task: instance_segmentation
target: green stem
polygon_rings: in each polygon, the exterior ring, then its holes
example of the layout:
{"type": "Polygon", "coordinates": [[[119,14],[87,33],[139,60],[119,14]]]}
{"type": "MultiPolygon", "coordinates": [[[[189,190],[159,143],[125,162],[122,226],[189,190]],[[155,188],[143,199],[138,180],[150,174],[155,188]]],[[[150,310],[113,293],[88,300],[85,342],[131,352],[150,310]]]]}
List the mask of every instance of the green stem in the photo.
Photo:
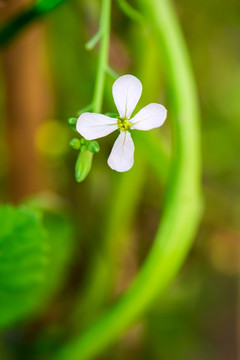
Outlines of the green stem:
{"type": "Polygon", "coordinates": [[[170,161],[168,152],[161,137],[157,134],[150,131],[149,132],[141,131],[137,131],[133,134],[133,138],[135,145],[136,143],[136,148],[139,148],[149,164],[153,169],[158,180],[160,184],[166,184],[168,178],[169,172],[169,165],[170,161]]]}
{"type": "Polygon", "coordinates": [[[79,360],[92,358],[114,341],[147,310],[156,296],[167,287],[176,275],[184,261],[192,244],[200,218],[202,207],[200,189],[201,170],[200,155],[199,114],[195,85],[188,56],[180,28],[169,0],[139,0],[139,4],[146,12],[148,21],[154,28],[161,50],[164,55],[165,64],[170,83],[174,108],[173,116],[174,120],[174,150],[170,181],[160,228],[157,233],[153,246],[143,267],[133,284],[124,296],[103,316],[83,333],[78,335],[62,347],[54,358],[58,360],[79,360]]]}
{"type": "MultiPolygon", "coordinates": [[[[98,312],[103,299],[106,287],[105,283],[106,283],[105,279],[111,275],[106,272],[106,263],[102,261],[101,254],[97,254],[92,258],[95,259],[91,263],[89,278],[90,278],[84,290],[84,297],[80,293],[81,298],[77,299],[77,303],[76,308],[73,313],[73,322],[79,326],[79,320],[81,317],[81,323],[84,324],[98,312]],[[98,279],[100,279],[101,289],[99,289],[99,285],[98,279]]],[[[108,66],[108,56],[109,48],[110,30],[111,8],[111,0],[103,0],[102,4],[99,29],[97,34],[100,34],[100,45],[98,57],[98,61],[96,79],[93,98],[91,105],[91,110],[94,112],[101,113],[104,91],[105,77],[108,66]]]]}
{"type": "Polygon", "coordinates": [[[11,40],[26,26],[30,23],[46,14],[54,9],[66,0],[42,0],[33,5],[32,5],[25,10],[18,14],[12,19],[0,28],[0,47],[4,46],[11,40]]]}
{"type": "Polygon", "coordinates": [[[135,21],[142,24],[144,23],[144,17],[136,10],[125,0],[117,0],[119,6],[122,10],[128,17],[134,21],[135,21]]]}
{"type": "Polygon", "coordinates": [[[109,198],[110,202],[107,213],[103,219],[103,233],[100,240],[101,244],[98,249],[90,264],[90,272],[88,278],[87,285],[83,294],[81,292],[81,299],[78,300],[78,304],[73,319],[74,324],[79,330],[79,324],[83,327],[90,324],[102,311],[103,306],[109,303],[109,299],[113,292],[116,279],[119,275],[119,268],[123,258],[126,253],[127,244],[129,240],[129,230],[139,204],[140,198],[139,194],[144,184],[146,177],[146,167],[144,161],[139,156],[134,165],[134,170],[128,172],[124,174],[118,174],[109,198]]]}
{"type": "Polygon", "coordinates": [[[99,31],[101,35],[101,39],[99,53],[98,64],[95,87],[94,92],[92,104],[93,106],[93,112],[101,113],[103,98],[105,78],[105,74],[108,64],[109,41],[110,35],[110,24],[111,4],[111,0],[103,0],[102,5],[99,31]]]}
{"type": "MultiPolygon", "coordinates": [[[[148,168],[145,163],[149,163],[158,179],[160,184],[166,184],[169,167],[169,155],[165,148],[162,140],[159,135],[149,131],[133,131],[132,134],[136,149],[134,165],[132,170],[123,174],[117,174],[111,193],[109,195],[109,202],[102,226],[103,231],[98,240],[98,248],[89,265],[90,272],[86,279],[86,284],[80,298],[76,302],[77,305],[72,317],[73,323],[79,330],[79,323],[82,329],[101,313],[103,308],[108,303],[119,273],[120,264],[122,263],[129,240],[129,231],[137,211],[138,205],[141,200],[142,189],[148,174],[148,168]]],[[[146,92],[149,103],[154,97],[157,89],[151,85],[155,82],[156,75],[151,73],[154,66],[158,66],[156,45],[152,44],[153,51],[145,52],[142,48],[143,39],[139,40],[141,47],[139,51],[141,58],[138,66],[144,86],[144,95],[146,92]]],[[[149,36],[146,44],[146,32],[143,31],[144,37],[144,44],[149,48],[149,40],[153,37],[149,36]]],[[[116,73],[115,79],[120,76],[116,73]]],[[[109,101],[113,98],[109,96],[109,101]]]]}

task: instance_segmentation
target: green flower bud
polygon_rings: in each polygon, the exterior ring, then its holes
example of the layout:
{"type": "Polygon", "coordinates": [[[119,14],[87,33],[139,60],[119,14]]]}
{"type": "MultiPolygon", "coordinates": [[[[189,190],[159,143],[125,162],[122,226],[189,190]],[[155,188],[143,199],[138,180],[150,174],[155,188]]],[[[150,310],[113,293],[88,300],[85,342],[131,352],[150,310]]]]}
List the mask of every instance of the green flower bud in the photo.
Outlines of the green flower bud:
{"type": "Polygon", "coordinates": [[[75,177],[77,182],[81,182],[86,178],[90,171],[91,170],[93,154],[90,151],[86,150],[81,150],[78,156],[75,168],[75,177]]]}
{"type": "Polygon", "coordinates": [[[75,138],[73,138],[70,142],[69,144],[73,149],[78,150],[80,149],[81,145],[81,143],[79,139],[75,138]]]}
{"type": "Polygon", "coordinates": [[[69,118],[68,120],[68,124],[71,128],[73,130],[76,132],[77,132],[76,128],[77,120],[79,119],[75,118],[69,118]]]}
{"type": "Polygon", "coordinates": [[[85,145],[81,145],[81,151],[85,151],[88,150],[88,149],[87,145],[83,144],[85,145]]]}
{"type": "Polygon", "coordinates": [[[91,153],[98,153],[100,151],[100,147],[97,141],[93,140],[95,141],[90,141],[88,145],[88,148],[91,153]]]}

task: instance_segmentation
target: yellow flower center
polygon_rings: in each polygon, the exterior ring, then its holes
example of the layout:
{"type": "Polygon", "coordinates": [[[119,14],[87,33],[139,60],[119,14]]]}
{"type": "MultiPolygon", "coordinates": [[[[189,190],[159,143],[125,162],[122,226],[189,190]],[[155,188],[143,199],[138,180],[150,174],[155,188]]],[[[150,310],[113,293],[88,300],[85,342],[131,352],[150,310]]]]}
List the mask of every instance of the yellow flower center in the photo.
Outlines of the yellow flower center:
{"type": "Polygon", "coordinates": [[[127,131],[131,126],[131,123],[126,119],[118,118],[117,122],[119,129],[123,131],[127,131]]]}

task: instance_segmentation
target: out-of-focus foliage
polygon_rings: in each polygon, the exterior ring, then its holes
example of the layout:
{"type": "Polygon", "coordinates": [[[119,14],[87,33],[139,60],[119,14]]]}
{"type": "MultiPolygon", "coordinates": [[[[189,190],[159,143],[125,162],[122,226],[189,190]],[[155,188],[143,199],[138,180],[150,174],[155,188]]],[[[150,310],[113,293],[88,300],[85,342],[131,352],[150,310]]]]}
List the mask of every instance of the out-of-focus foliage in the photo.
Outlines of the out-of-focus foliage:
{"type": "Polygon", "coordinates": [[[42,287],[47,277],[47,272],[49,257],[49,248],[46,233],[42,225],[39,214],[23,208],[17,208],[2,205],[0,209],[0,221],[1,225],[0,232],[0,309],[0,325],[3,326],[9,325],[14,321],[25,316],[37,306],[39,306],[39,296],[41,293],[42,287]]]}
{"type": "Polygon", "coordinates": [[[2,205],[0,209],[0,220],[1,224],[0,233],[0,310],[0,326],[5,327],[28,316],[35,311],[43,309],[56,291],[64,284],[64,273],[72,255],[73,243],[73,237],[71,225],[69,221],[65,216],[48,213],[44,215],[40,212],[27,207],[23,207],[15,208],[9,205],[2,205]]]}

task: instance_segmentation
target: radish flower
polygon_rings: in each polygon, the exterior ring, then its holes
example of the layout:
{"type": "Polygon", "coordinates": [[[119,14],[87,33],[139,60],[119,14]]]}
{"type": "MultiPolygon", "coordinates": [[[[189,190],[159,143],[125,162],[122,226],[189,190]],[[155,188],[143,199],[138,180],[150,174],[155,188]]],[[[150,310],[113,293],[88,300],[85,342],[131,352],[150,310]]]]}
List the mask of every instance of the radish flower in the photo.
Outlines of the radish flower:
{"type": "Polygon", "coordinates": [[[114,82],[112,90],[114,101],[119,113],[119,117],[115,119],[105,115],[87,112],[80,115],[77,122],[76,129],[86,140],[94,140],[105,136],[116,130],[120,130],[120,134],[114,144],[108,160],[108,165],[114,170],[121,172],[128,171],[133,166],[134,160],[134,144],[130,132],[132,130],[148,130],[159,127],[164,123],[167,115],[167,111],[164,106],[156,103],[151,103],[140,110],[135,116],[131,118],[132,113],[136,106],[141,96],[142,90],[142,84],[137,78],[131,75],[125,75],[120,77],[114,82]]]}

